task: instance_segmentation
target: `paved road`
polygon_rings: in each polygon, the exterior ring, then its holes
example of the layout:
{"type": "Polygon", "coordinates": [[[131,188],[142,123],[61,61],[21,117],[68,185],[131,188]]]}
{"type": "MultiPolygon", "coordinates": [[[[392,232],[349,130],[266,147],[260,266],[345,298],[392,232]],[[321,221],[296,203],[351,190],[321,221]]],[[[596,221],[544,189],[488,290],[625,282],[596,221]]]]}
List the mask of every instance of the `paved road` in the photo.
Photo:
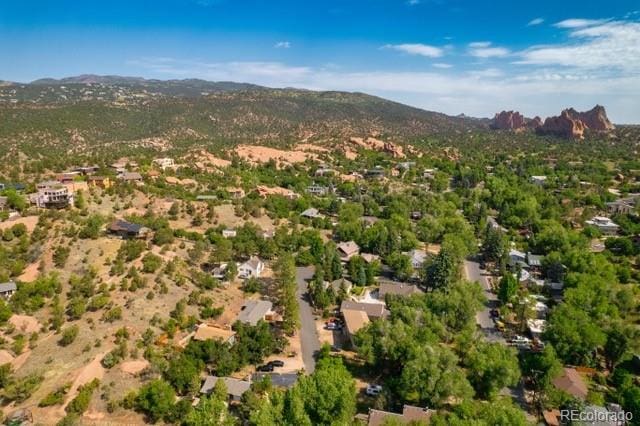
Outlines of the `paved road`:
{"type": "Polygon", "coordinates": [[[476,281],[480,283],[484,291],[487,302],[484,309],[476,314],[476,322],[485,334],[488,340],[490,341],[506,343],[506,342],[501,333],[496,329],[490,314],[490,310],[498,307],[498,300],[496,295],[491,290],[487,277],[483,274],[485,271],[481,269],[478,262],[470,261],[464,261],[464,268],[466,279],[469,281],[476,281]]]}
{"type": "Polygon", "coordinates": [[[300,335],[302,355],[306,373],[310,374],[314,372],[316,361],[315,357],[320,349],[320,342],[315,323],[315,318],[308,298],[307,287],[307,280],[311,279],[316,269],[313,266],[309,267],[296,267],[297,297],[299,302],[300,318],[301,322],[300,335]]]}

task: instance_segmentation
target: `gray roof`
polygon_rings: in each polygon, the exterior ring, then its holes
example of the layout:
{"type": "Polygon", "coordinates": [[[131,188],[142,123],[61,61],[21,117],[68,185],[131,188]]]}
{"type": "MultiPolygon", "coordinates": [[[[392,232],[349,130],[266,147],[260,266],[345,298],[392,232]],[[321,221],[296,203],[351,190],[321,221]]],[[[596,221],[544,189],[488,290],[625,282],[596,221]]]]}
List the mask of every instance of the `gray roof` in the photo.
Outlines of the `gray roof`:
{"type": "Polygon", "coordinates": [[[415,285],[404,283],[395,283],[385,282],[380,284],[379,294],[380,298],[385,298],[386,294],[390,294],[402,296],[408,296],[413,294],[417,294],[423,292],[415,285]]]}
{"type": "Polygon", "coordinates": [[[220,378],[216,376],[207,376],[200,390],[200,393],[207,394],[211,393],[215,386],[218,380],[222,379],[226,386],[228,395],[230,395],[236,398],[240,398],[244,393],[250,389],[251,382],[240,380],[228,377],[220,378]]]}
{"type": "Polygon", "coordinates": [[[307,209],[301,213],[301,216],[306,217],[313,218],[318,217],[319,213],[318,209],[314,208],[311,208],[307,209]]]}
{"type": "Polygon", "coordinates": [[[543,256],[541,255],[536,255],[529,253],[527,253],[527,262],[529,266],[533,266],[537,267],[542,265],[543,256]]]}
{"type": "Polygon", "coordinates": [[[11,281],[10,282],[2,283],[0,283],[0,293],[3,293],[11,291],[15,291],[17,290],[17,286],[15,282],[11,281]]]}
{"type": "Polygon", "coordinates": [[[297,382],[298,378],[298,373],[256,373],[252,375],[252,381],[257,382],[268,376],[271,380],[271,383],[276,387],[287,388],[291,388],[297,382]]]}
{"type": "Polygon", "coordinates": [[[250,324],[255,326],[259,320],[263,319],[268,312],[272,310],[272,304],[270,301],[254,300],[248,300],[243,304],[242,309],[237,318],[237,320],[241,322],[250,324]]]}
{"type": "Polygon", "coordinates": [[[252,256],[252,257],[241,265],[242,268],[247,267],[251,268],[252,270],[257,271],[257,270],[259,266],[262,262],[257,256],[252,256]]]}
{"type": "Polygon", "coordinates": [[[387,317],[389,313],[384,304],[380,303],[364,303],[344,300],[341,305],[340,310],[351,310],[362,311],[366,312],[369,318],[376,318],[387,317]]]}

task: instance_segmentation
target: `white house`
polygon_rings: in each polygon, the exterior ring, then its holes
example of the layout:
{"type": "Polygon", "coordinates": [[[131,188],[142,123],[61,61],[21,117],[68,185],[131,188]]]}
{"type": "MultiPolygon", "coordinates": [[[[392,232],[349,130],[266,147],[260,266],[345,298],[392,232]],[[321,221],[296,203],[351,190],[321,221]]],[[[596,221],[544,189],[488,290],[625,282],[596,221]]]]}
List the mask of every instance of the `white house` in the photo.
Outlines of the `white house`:
{"type": "Polygon", "coordinates": [[[547,179],[547,176],[541,175],[537,176],[531,176],[530,179],[531,182],[536,185],[542,186],[546,183],[547,179]]]}
{"type": "Polygon", "coordinates": [[[428,255],[426,251],[418,249],[413,249],[407,253],[411,260],[412,267],[417,270],[422,268],[427,259],[428,255]]]}
{"type": "Polygon", "coordinates": [[[222,232],[222,236],[225,238],[232,238],[236,237],[237,233],[238,232],[234,229],[224,229],[222,232]]]}
{"type": "Polygon", "coordinates": [[[171,158],[159,158],[153,160],[153,163],[163,170],[167,169],[168,168],[172,168],[176,165],[175,164],[174,160],[171,158]]]}
{"type": "Polygon", "coordinates": [[[241,264],[238,269],[238,276],[243,279],[251,278],[252,277],[259,278],[264,270],[265,265],[258,257],[252,256],[249,260],[241,264]]]}
{"type": "Polygon", "coordinates": [[[620,226],[613,222],[610,218],[601,216],[596,216],[589,220],[585,221],[586,224],[597,227],[604,235],[612,236],[617,234],[620,226]]]}
{"type": "Polygon", "coordinates": [[[312,219],[322,217],[322,216],[318,210],[319,209],[313,208],[309,208],[307,209],[301,213],[301,216],[304,217],[312,219]]]}
{"type": "Polygon", "coordinates": [[[16,283],[12,281],[11,281],[4,283],[0,283],[0,298],[6,300],[10,299],[17,289],[16,283]]]}

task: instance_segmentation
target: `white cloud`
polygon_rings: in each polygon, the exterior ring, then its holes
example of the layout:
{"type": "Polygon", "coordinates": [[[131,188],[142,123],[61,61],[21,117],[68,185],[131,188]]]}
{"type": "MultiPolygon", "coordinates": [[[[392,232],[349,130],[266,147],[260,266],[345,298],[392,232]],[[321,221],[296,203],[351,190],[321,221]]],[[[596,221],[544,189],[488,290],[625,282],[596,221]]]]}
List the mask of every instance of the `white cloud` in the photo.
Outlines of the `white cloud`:
{"type": "Polygon", "coordinates": [[[453,67],[453,65],[446,63],[436,63],[432,64],[433,67],[443,69],[448,69],[453,67]]]}
{"type": "Polygon", "coordinates": [[[273,46],[276,48],[281,48],[288,49],[291,47],[291,43],[288,41],[279,41],[273,46]]]}
{"type": "Polygon", "coordinates": [[[536,26],[541,24],[544,23],[545,20],[542,18],[535,18],[528,22],[527,26],[536,26]]]}
{"type": "Polygon", "coordinates": [[[485,48],[491,46],[492,43],[483,41],[484,42],[475,42],[469,43],[469,47],[474,48],[485,48]]]}
{"type": "Polygon", "coordinates": [[[473,42],[468,45],[468,53],[472,56],[479,58],[485,59],[490,58],[498,58],[507,56],[511,53],[509,49],[501,47],[494,47],[491,42],[473,42]]]}
{"type": "Polygon", "coordinates": [[[532,47],[520,53],[522,59],[516,63],[534,65],[573,67],[583,69],[589,69],[600,72],[613,69],[633,73],[640,69],[640,22],[610,21],[599,24],[575,27],[569,33],[571,42],[563,44],[532,47]]]}
{"type": "Polygon", "coordinates": [[[603,18],[602,20],[598,20],[582,19],[574,18],[572,19],[567,19],[554,24],[555,27],[560,28],[568,29],[581,28],[600,24],[606,22],[603,18]]]}
{"type": "Polygon", "coordinates": [[[444,53],[443,49],[438,47],[424,44],[412,44],[409,43],[405,44],[399,44],[395,45],[387,44],[382,47],[386,49],[391,49],[403,52],[412,55],[416,55],[434,58],[442,57],[444,53]]]}

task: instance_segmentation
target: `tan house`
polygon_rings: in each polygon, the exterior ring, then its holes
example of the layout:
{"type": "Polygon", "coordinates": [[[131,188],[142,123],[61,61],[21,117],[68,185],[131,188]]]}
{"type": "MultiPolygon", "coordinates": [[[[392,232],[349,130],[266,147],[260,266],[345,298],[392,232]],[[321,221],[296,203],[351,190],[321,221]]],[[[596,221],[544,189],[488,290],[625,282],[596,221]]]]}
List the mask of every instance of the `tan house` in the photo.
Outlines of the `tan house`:
{"type": "Polygon", "coordinates": [[[585,400],[588,393],[588,388],[586,383],[576,369],[565,367],[562,375],[553,380],[553,384],[557,389],[561,390],[578,399],[585,400]]]}
{"type": "Polygon", "coordinates": [[[107,189],[111,187],[113,183],[109,177],[103,176],[89,176],[87,179],[87,183],[90,188],[96,188],[107,189]]]}
{"type": "Polygon", "coordinates": [[[347,242],[342,242],[337,245],[337,249],[342,261],[347,262],[350,258],[359,254],[360,250],[359,246],[353,241],[349,241],[347,242]]]}
{"type": "Polygon", "coordinates": [[[231,330],[205,324],[198,325],[198,327],[193,337],[193,340],[200,341],[212,340],[216,340],[233,345],[235,342],[236,331],[231,330]]]}
{"type": "Polygon", "coordinates": [[[342,313],[344,320],[345,327],[344,328],[344,333],[354,347],[356,346],[353,340],[353,336],[361,329],[366,326],[370,321],[365,311],[345,309],[342,313]]]}
{"type": "Polygon", "coordinates": [[[367,426],[381,426],[387,424],[411,424],[416,426],[421,425],[427,425],[435,411],[430,409],[407,405],[404,405],[402,413],[394,413],[380,410],[370,409],[368,416],[364,415],[362,420],[366,422],[367,426]]]}

